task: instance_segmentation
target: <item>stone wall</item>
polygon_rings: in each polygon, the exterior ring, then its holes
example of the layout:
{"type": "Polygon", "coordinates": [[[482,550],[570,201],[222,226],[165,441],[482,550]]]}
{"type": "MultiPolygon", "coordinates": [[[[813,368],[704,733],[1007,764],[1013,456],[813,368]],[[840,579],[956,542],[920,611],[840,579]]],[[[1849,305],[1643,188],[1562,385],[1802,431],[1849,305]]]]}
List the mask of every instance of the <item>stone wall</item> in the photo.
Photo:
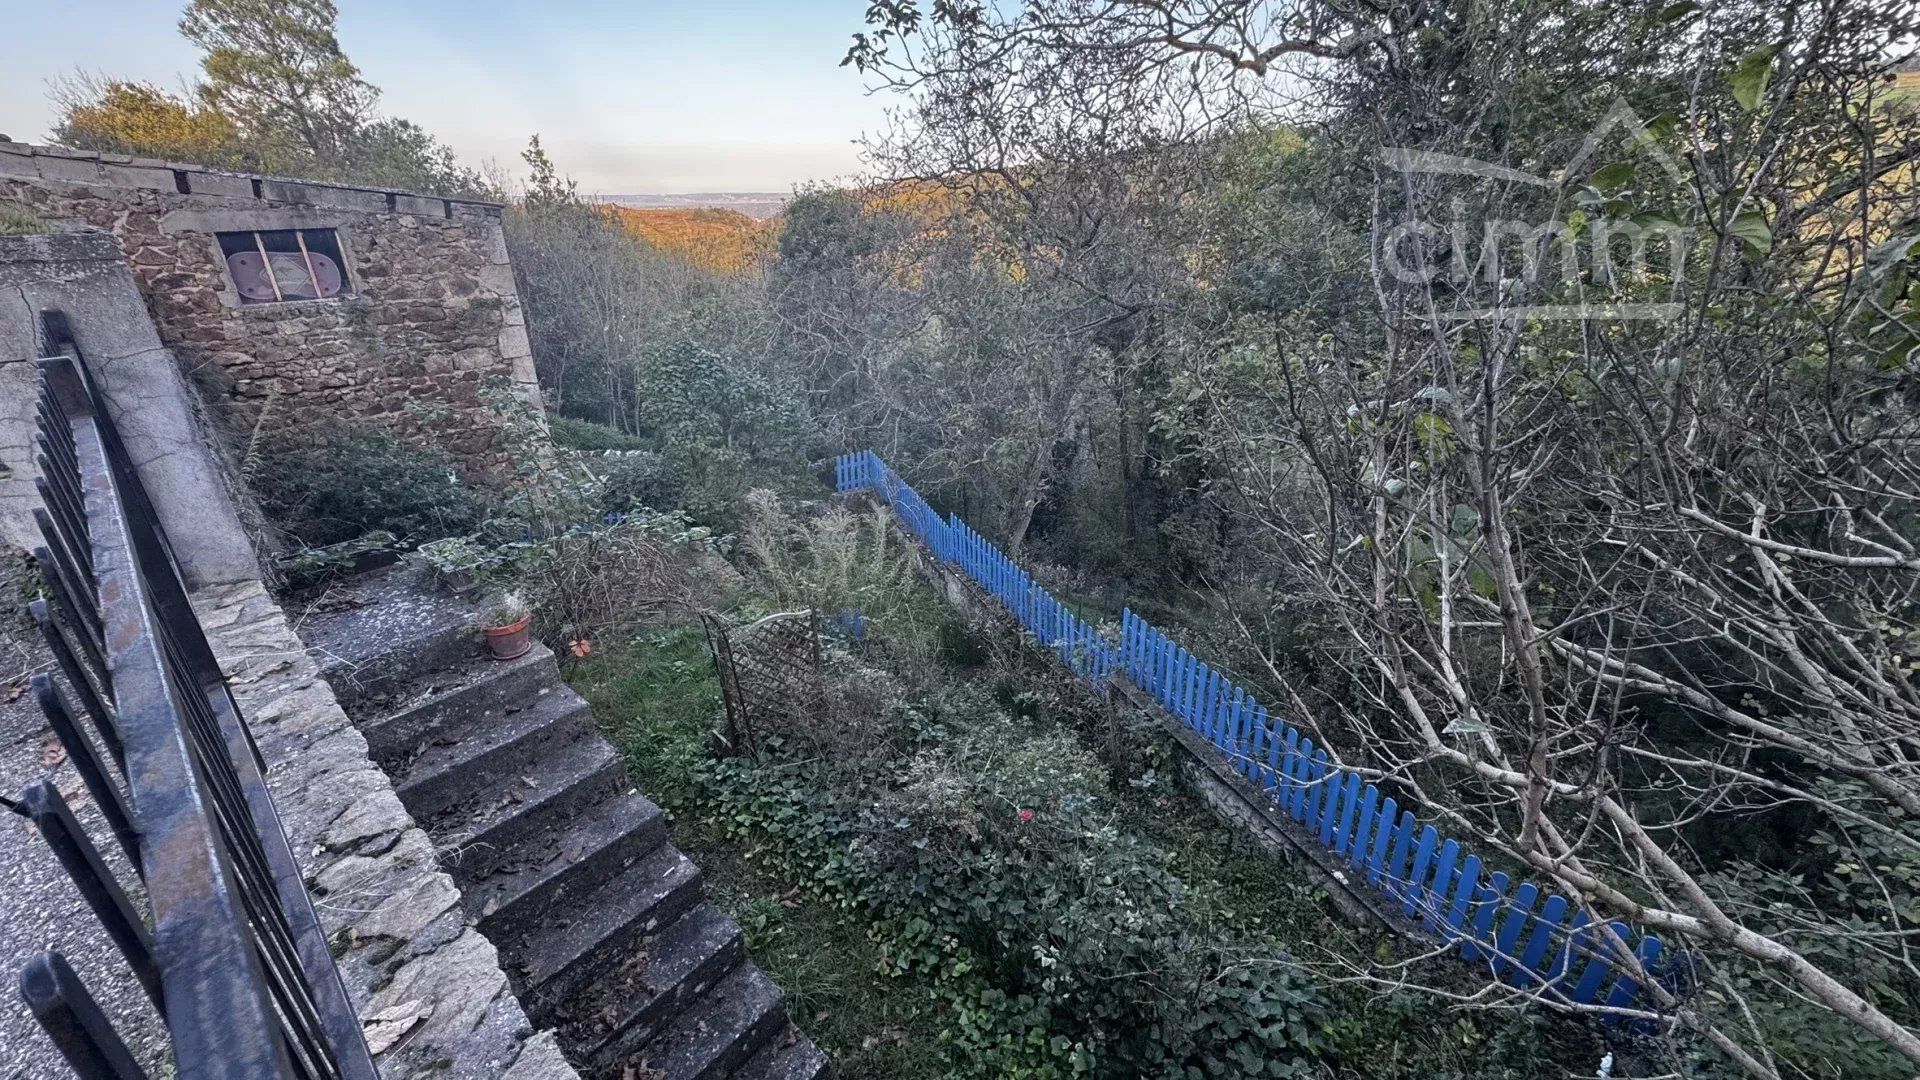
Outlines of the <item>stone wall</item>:
{"type": "Polygon", "coordinates": [[[178,365],[158,338],[125,260],[111,237],[95,230],[47,235],[0,236],[0,548],[28,550],[42,542],[32,513],[40,507],[34,439],[38,381],[33,357],[39,355],[40,313],[51,308],[65,312],[109,413],[170,537],[188,584],[195,586],[252,580],[261,573],[237,509],[248,505],[224,469],[199,401],[184,382],[178,365]]]}
{"type": "Polygon", "coordinates": [[[483,385],[497,376],[532,404],[539,400],[525,326],[503,237],[498,204],[209,171],[192,166],[0,142],[0,202],[16,203],[58,223],[79,222],[111,232],[130,264],[159,333],[236,445],[244,445],[265,411],[275,426],[324,418],[377,421],[420,436],[451,452],[471,476],[482,477],[499,463],[500,422],[480,398],[483,385]],[[228,273],[216,232],[333,228],[339,241],[347,284],[339,297],[243,305],[228,273]]]}

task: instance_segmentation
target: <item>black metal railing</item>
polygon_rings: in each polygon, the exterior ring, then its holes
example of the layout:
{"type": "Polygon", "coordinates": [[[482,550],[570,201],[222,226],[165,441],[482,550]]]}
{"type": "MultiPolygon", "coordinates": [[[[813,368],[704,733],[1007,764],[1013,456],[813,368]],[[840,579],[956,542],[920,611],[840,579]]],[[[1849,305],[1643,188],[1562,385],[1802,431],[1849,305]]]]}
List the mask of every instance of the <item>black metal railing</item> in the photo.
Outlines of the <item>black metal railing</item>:
{"type": "MultiPolygon", "coordinates": [[[[265,766],[193,610],[174,553],[61,312],[44,312],[36,450],[43,510],[35,513],[45,544],[35,551],[48,596],[29,605],[77,709],[49,674],[35,676],[32,690],[142,889],[122,882],[51,782],[31,784],[9,807],[33,820],[165,1021],[177,1078],[295,1078],[373,1080],[377,1075],[264,781],[265,766]]],[[[145,1075],[72,969],[49,951],[22,970],[19,988],[42,1025],[80,1077],[132,1078],[145,1075]]]]}

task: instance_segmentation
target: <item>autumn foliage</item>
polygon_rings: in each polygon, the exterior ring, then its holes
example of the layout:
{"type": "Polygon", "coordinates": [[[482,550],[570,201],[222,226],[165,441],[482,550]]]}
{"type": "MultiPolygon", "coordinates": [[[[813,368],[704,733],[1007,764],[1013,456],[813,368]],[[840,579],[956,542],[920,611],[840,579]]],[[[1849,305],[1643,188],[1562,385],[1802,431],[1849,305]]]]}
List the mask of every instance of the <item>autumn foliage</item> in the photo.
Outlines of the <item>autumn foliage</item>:
{"type": "Polygon", "coordinates": [[[636,208],[610,205],[606,209],[625,229],[654,247],[682,255],[700,268],[719,273],[738,273],[755,267],[771,252],[779,227],[778,220],[760,221],[734,210],[715,208],[636,208]]]}

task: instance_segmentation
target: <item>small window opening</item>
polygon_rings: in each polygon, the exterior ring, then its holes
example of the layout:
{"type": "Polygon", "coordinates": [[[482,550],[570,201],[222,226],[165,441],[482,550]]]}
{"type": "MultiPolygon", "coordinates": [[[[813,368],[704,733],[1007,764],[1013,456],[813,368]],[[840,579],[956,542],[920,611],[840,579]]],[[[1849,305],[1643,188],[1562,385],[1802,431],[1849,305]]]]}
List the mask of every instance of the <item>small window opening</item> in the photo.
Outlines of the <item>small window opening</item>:
{"type": "Polygon", "coordinates": [[[346,282],[339,245],[334,229],[301,229],[228,232],[217,233],[221,250],[242,305],[316,299],[342,295],[346,282]]]}

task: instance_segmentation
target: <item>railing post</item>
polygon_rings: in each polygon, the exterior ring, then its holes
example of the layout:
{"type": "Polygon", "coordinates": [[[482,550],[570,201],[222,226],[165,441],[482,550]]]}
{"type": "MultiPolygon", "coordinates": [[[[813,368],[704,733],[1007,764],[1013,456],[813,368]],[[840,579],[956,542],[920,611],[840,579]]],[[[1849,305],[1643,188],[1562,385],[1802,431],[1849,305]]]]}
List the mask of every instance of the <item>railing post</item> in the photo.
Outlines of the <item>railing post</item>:
{"type": "Polygon", "coordinates": [[[56,952],[44,952],[29,961],[19,975],[19,991],[37,1020],[81,1080],[148,1080],[77,975],[56,952]]]}
{"type": "Polygon", "coordinates": [[[141,918],[62,797],[50,782],[40,781],[28,786],[21,794],[19,812],[33,822],[129,965],[156,1007],[165,1007],[160,974],[154,962],[153,942],[141,918]]]}

